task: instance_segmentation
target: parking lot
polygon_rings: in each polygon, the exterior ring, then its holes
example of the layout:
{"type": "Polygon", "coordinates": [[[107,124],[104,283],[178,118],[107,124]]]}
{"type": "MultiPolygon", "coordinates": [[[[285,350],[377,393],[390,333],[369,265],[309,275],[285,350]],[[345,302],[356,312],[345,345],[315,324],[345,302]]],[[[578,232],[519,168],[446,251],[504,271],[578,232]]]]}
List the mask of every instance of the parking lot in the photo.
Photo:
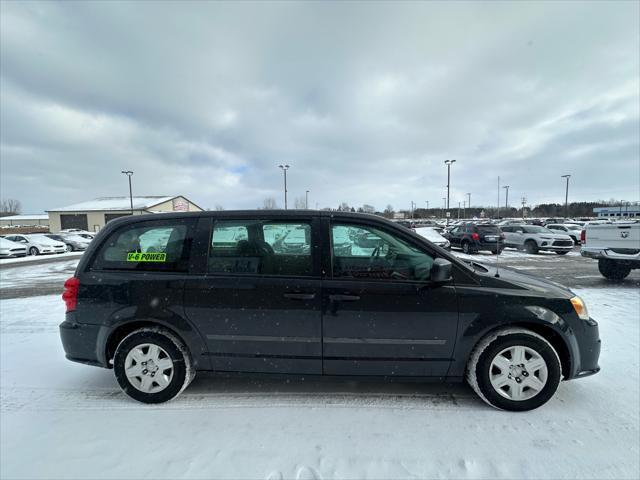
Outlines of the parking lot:
{"type": "Polygon", "coordinates": [[[0,265],[1,399],[1,478],[110,478],[123,477],[184,478],[398,478],[450,477],[461,478],[639,478],[639,358],[640,276],[636,270],[622,283],[610,283],[599,275],[596,262],[580,257],[577,249],[563,257],[553,254],[530,255],[508,250],[501,255],[473,255],[473,259],[520,270],[566,284],[586,300],[592,316],[599,321],[603,343],[599,375],[561,384],[556,397],[538,410],[522,414],[497,411],[485,405],[465,384],[444,385],[381,381],[347,381],[317,378],[222,378],[202,373],[176,401],[156,406],[138,404],[121,394],[111,371],[66,362],[56,330],[65,310],[59,295],[64,279],[71,275],[79,259],[62,257],[59,261],[29,262],[0,265]]]}

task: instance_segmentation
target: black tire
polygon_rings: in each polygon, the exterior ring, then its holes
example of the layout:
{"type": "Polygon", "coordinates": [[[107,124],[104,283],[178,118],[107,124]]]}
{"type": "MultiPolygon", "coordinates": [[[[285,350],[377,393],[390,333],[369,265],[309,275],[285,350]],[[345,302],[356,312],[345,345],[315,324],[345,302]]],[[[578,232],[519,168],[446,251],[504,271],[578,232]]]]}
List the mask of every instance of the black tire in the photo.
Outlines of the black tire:
{"type": "Polygon", "coordinates": [[[562,378],[562,368],[558,354],[550,343],[537,333],[523,328],[511,327],[489,334],[478,343],[472,352],[468,362],[466,376],[467,381],[477,394],[488,404],[499,409],[511,411],[527,411],[540,407],[553,397],[562,378]],[[533,397],[523,400],[512,400],[500,394],[491,384],[490,375],[491,363],[498,354],[505,349],[513,346],[524,346],[535,351],[544,359],[547,369],[547,378],[543,388],[533,397]]]}
{"type": "Polygon", "coordinates": [[[527,240],[524,245],[524,247],[527,253],[532,254],[538,254],[539,250],[537,243],[533,240],[527,240]]]}
{"type": "Polygon", "coordinates": [[[178,396],[191,382],[195,376],[195,372],[189,352],[183,342],[172,333],[165,329],[158,327],[146,327],[135,331],[126,336],[117,347],[114,359],[114,373],[122,391],[135,400],[145,403],[161,403],[169,401],[178,396]],[[154,344],[164,350],[172,362],[173,374],[167,386],[155,393],[147,393],[136,388],[127,377],[125,370],[125,363],[128,353],[141,344],[154,344]]]}
{"type": "Polygon", "coordinates": [[[73,245],[69,244],[66,244],[66,248],[67,252],[73,252],[74,250],[74,249],[73,245]]]}
{"type": "Polygon", "coordinates": [[[556,254],[561,255],[565,255],[570,252],[568,251],[556,251],[556,254]]]}
{"type": "Polygon", "coordinates": [[[462,242],[461,246],[463,253],[467,254],[471,254],[474,253],[470,243],[471,242],[465,241],[462,242]]]}
{"type": "Polygon", "coordinates": [[[599,259],[598,264],[598,268],[601,274],[606,278],[610,280],[614,280],[619,281],[624,279],[629,275],[631,271],[631,267],[625,265],[610,259],[599,259]]]}
{"type": "Polygon", "coordinates": [[[29,255],[34,256],[40,255],[39,254],[39,250],[35,247],[31,247],[29,250],[29,255]]]}

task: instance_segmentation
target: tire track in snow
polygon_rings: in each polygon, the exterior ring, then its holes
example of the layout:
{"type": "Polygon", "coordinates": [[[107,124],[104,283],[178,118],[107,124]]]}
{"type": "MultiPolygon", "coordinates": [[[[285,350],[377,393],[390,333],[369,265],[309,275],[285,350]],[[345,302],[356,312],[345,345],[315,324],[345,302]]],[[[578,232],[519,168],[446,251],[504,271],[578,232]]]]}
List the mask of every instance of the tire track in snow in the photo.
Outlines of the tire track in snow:
{"type": "Polygon", "coordinates": [[[260,392],[224,393],[213,393],[185,392],[174,401],[161,405],[146,405],[127,399],[119,389],[54,390],[52,389],[4,386],[0,398],[0,410],[5,411],[50,411],[71,410],[75,411],[112,410],[182,410],[207,409],[253,408],[359,408],[429,410],[457,410],[478,409],[479,402],[474,394],[465,395],[455,394],[410,394],[386,393],[364,394],[359,392],[269,393],[260,392]]]}

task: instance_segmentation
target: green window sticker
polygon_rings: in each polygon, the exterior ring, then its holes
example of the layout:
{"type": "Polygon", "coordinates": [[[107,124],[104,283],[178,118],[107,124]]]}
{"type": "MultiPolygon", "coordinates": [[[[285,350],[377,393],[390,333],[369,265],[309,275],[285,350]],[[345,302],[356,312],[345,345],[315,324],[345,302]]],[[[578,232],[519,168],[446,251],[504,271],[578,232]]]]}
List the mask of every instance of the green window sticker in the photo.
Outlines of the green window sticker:
{"type": "Polygon", "coordinates": [[[135,252],[131,252],[127,254],[127,262],[166,262],[166,253],[149,253],[135,252]]]}

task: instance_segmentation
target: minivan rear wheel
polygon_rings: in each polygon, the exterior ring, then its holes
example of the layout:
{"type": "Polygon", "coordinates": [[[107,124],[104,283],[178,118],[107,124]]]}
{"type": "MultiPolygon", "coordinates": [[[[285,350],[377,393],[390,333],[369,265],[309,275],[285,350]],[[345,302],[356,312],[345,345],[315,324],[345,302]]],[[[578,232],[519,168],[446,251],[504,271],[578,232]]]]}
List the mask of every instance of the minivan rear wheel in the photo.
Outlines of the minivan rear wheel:
{"type": "Polygon", "coordinates": [[[535,409],[547,402],[555,394],[562,376],[561,364],[558,354],[550,343],[537,333],[523,328],[506,328],[490,334],[478,343],[471,354],[467,368],[467,381],[477,394],[487,403],[495,408],[512,411],[523,411],[535,409]]]}
{"type": "Polygon", "coordinates": [[[188,386],[195,376],[190,355],[182,341],[169,331],[159,327],[149,327],[136,330],[125,337],[118,346],[114,358],[114,373],[121,388],[127,395],[136,400],[145,403],[160,403],[168,401],[176,397],[188,386]]]}

